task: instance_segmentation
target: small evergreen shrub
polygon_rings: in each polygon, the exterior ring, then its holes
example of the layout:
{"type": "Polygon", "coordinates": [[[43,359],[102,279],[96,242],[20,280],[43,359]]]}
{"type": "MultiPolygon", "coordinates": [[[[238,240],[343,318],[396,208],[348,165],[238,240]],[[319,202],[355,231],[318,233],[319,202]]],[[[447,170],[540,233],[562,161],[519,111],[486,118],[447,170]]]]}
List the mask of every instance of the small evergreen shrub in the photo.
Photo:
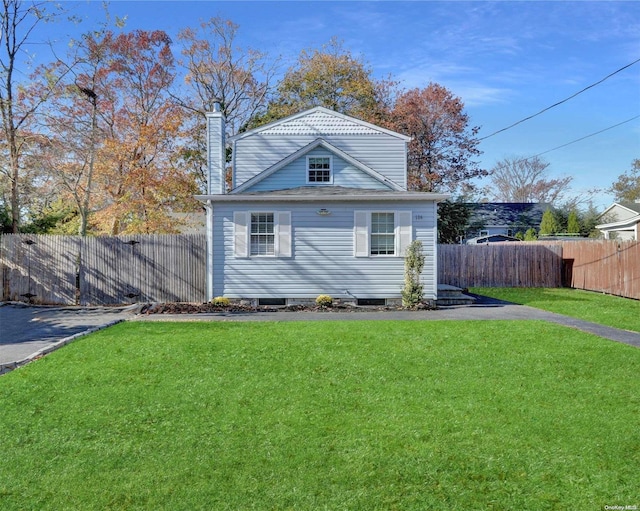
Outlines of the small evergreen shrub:
{"type": "Polygon", "coordinates": [[[333,298],[328,295],[322,294],[317,297],[315,301],[318,306],[325,307],[331,307],[333,304],[333,298]]]}
{"type": "Polygon", "coordinates": [[[404,287],[402,290],[402,303],[404,308],[413,308],[423,301],[423,286],[420,282],[420,278],[424,267],[425,259],[422,249],[422,242],[418,240],[414,240],[406,249],[405,258],[405,270],[404,287]]]}
{"type": "Polygon", "coordinates": [[[230,305],[230,301],[228,298],[224,297],[216,297],[211,300],[212,306],[224,308],[222,307],[227,307],[230,305]]]}

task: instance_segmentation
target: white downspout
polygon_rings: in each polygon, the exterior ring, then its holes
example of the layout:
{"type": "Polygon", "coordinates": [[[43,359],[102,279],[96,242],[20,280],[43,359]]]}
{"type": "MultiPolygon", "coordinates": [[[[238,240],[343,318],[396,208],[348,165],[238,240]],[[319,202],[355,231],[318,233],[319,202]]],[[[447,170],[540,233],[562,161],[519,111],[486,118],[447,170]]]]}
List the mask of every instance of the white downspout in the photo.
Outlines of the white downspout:
{"type": "Polygon", "coordinates": [[[214,280],[213,276],[214,262],[213,258],[214,240],[213,228],[214,214],[212,200],[207,200],[205,207],[206,211],[207,254],[206,257],[206,297],[207,301],[211,301],[214,297],[214,280]]]}

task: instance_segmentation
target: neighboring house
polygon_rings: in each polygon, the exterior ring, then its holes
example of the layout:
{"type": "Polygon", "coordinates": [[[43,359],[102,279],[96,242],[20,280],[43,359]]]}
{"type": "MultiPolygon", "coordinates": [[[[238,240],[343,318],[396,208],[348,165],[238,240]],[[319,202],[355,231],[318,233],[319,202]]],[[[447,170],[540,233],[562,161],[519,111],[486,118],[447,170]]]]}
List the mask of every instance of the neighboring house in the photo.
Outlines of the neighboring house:
{"type": "Polygon", "coordinates": [[[209,166],[208,194],[197,197],[207,208],[208,259],[207,264],[207,295],[257,300],[260,304],[281,304],[312,300],[321,294],[362,303],[379,303],[400,299],[404,275],[404,251],[413,240],[422,240],[426,261],[422,277],[425,300],[437,299],[436,245],[437,241],[437,202],[446,199],[448,195],[407,191],[407,149],[408,137],[351,117],[321,107],[317,107],[230,138],[233,150],[231,190],[225,191],[225,119],[219,111],[207,114],[209,166]]]}
{"type": "Polygon", "coordinates": [[[544,211],[550,207],[547,203],[466,203],[470,211],[470,215],[465,232],[465,240],[496,235],[502,235],[513,238],[519,232],[523,234],[530,228],[539,229],[544,211]]]}
{"type": "Polygon", "coordinates": [[[632,240],[640,240],[640,202],[630,203],[615,203],[610,206],[598,217],[606,222],[595,226],[599,230],[603,233],[605,239],[632,240]]]}

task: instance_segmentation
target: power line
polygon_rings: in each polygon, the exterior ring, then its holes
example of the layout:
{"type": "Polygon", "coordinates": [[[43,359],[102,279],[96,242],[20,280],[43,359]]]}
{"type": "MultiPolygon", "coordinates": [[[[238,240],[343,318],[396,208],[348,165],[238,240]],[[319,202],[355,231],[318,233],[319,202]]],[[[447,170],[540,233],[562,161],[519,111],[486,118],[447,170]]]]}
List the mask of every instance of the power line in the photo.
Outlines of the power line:
{"type": "MultiPolygon", "coordinates": [[[[607,131],[632,121],[636,119],[640,118],[640,115],[636,115],[636,116],[621,122],[598,131],[584,136],[574,140],[553,148],[529,157],[519,159],[513,163],[521,163],[548,153],[556,150],[573,144],[607,131]]],[[[503,165],[495,168],[494,170],[498,170],[505,167],[507,165],[503,165]]]]}
{"type": "Polygon", "coordinates": [[[627,123],[639,118],[640,118],[640,115],[636,115],[636,116],[621,122],[585,136],[564,144],[535,155],[534,157],[540,156],[547,153],[567,146],[578,142],[599,134],[627,123]]]}
{"type": "Polygon", "coordinates": [[[638,59],[611,73],[600,80],[586,87],[570,96],[543,109],[536,113],[518,121],[506,127],[496,131],[484,137],[479,138],[478,140],[484,140],[514,127],[543,113],[570,100],[582,93],[600,84],[609,78],[622,71],[639,62],[640,62],[640,59],[638,59]]]}

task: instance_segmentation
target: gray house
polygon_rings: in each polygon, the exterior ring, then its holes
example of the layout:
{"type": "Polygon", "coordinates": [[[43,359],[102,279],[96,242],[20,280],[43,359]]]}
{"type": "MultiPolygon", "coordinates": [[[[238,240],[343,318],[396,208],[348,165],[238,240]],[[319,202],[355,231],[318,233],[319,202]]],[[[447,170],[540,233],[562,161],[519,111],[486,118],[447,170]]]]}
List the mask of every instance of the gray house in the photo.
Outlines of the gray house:
{"type": "Polygon", "coordinates": [[[465,204],[470,214],[465,233],[465,241],[475,243],[477,238],[483,239],[482,243],[487,242],[486,238],[496,235],[504,237],[501,241],[508,241],[508,238],[513,238],[519,231],[523,234],[530,228],[539,229],[543,214],[551,205],[544,203],[469,203],[465,204]]]}
{"type": "Polygon", "coordinates": [[[288,304],[312,300],[322,293],[336,298],[363,303],[379,303],[400,299],[404,272],[404,252],[412,240],[421,240],[426,258],[423,279],[425,299],[435,300],[437,296],[436,241],[437,202],[446,199],[447,195],[407,191],[407,149],[408,137],[351,117],[321,107],[317,107],[232,137],[232,174],[230,192],[225,185],[225,119],[218,110],[207,115],[209,168],[208,193],[197,197],[206,206],[208,245],[207,268],[207,296],[254,300],[262,304],[288,304]]]}
{"type": "Polygon", "coordinates": [[[640,240],[640,202],[634,202],[614,203],[610,206],[598,217],[606,222],[595,226],[603,234],[605,239],[617,239],[623,241],[640,240]]]}

